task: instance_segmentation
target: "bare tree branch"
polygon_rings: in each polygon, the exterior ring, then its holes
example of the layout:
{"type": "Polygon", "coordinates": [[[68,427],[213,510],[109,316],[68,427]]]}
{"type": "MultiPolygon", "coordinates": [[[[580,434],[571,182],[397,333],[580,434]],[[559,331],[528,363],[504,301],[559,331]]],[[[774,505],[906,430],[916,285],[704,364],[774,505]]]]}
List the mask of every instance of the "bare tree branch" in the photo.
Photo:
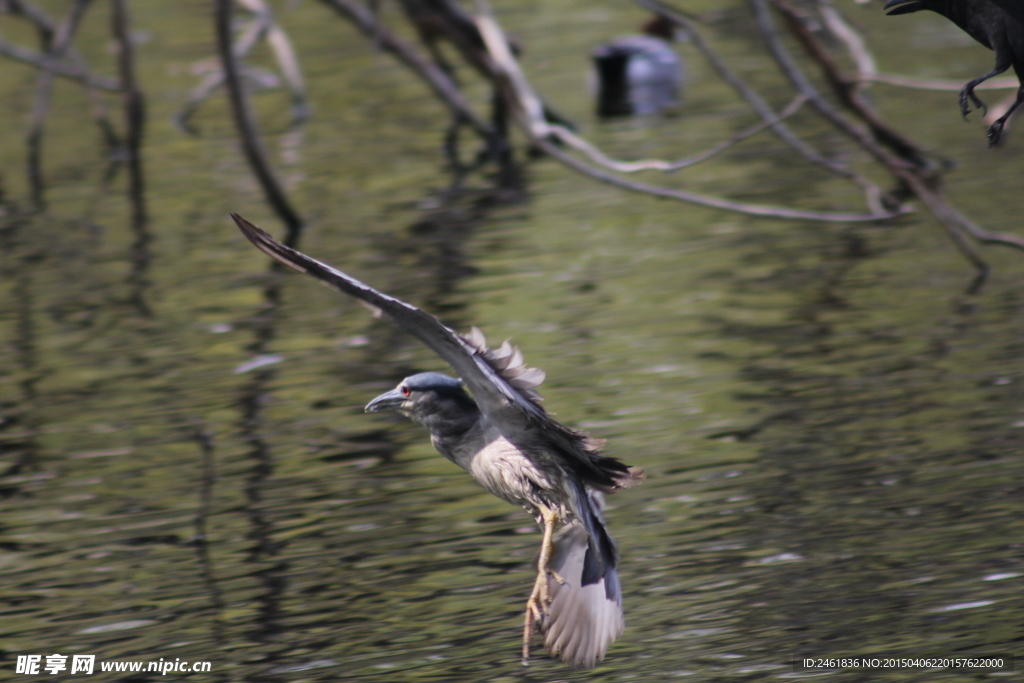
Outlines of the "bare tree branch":
{"type": "MultiPolygon", "coordinates": [[[[41,45],[44,52],[49,52],[58,28],[57,23],[40,8],[24,0],[0,0],[0,12],[6,12],[24,17],[34,25],[39,35],[41,45]]],[[[107,115],[106,107],[99,86],[82,79],[89,96],[93,119],[100,128],[107,149],[115,149],[119,144],[119,139],[107,115]]],[[[87,74],[89,73],[85,60],[73,46],[69,44],[64,56],[71,61],[73,66],[87,74]]],[[[31,55],[30,51],[19,52],[17,48],[7,44],[8,48],[24,56],[31,55]]],[[[109,79],[113,90],[120,90],[120,84],[115,80],[109,79]]],[[[65,74],[55,73],[60,77],[71,78],[65,74]]],[[[93,76],[97,79],[102,79],[102,76],[93,76]]]]}
{"type": "MultiPolygon", "coordinates": [[[[293,104],[293,124],[303,123],[309,115],[305,86],[297,56],[286,33],[279,26],[270,7],[262,0],[236,0],[253,14],[253,18],[243,33],[234,43],[234,50],[237,61],[246,57],[262,38],[266,39],[273,52],[285,84],[290,92],[293,104]]],[[[223,69],[217,69],[203,78],[200,83],[190,94],[184,106],[174,117],[174,122],[184,131],[193,132],[188,121],[202,103],[218,88],[224,83],[225,77],[223,69]]],[[[248,69],[240,65],[243,75],[247,75],[248,69]]]]}
{"type": "Polygon", "coordinates": [[[722,79],[727,83],[766,121],[776,121],[770,127],[776,135],[809,161],[825,168],[835,174],[850,180],[859,186],[865,194],[869,209],[874,213],[885,213],[883,193],[877,185],[840,162],[828,158],[818,152],[780,121],[772,108],[724,62],[703,38],[696,25],[683,13],[658,0],[634,0],[642,7],[667,19],[684,30],[693,44],[708,61],[722,79]]]}
{"type": "Polygon", "coordinates": [[[242,141],[243,150],[263,190],[268,202],[285,224],[287,231],[285,241],[289,246],[295,246],[304,227],[304,223],[289,201],[269,162],[260,138],[257,126],[245,96],[239,66],[234,52],[231,22],[233,13],[232,0],[215,0],[215,29],[218,48],[235,123],[242,141]]]}
{"type": "Polygon", "coordinates": [[[595,163],[620,173],[631,173],[650,170],[673,172],[707,160],[728,149],[740,142],[770,127],[777,122],[795,114],[808,99],[799,93],[793,100],[776,118],[761,122],[736,134],[705,151],[682,160],[670,161],[651,159],[628,162],[615,160],[608,157],[598,148],[581,137],[563,129],[556,133],[562,142],[585,154],[595,163]]]}
{"type": "Polygon", "coordinates": [[[860,33],[850,26],[842,15],[834,6],[830,0],[822,0],[819,4],[819,9],[823,22],[833,36],[843,43],[854,62],[856,66],[858,86],[869,80],[878,71],[874,58],[860,33]]]}
{"type": "Polygon", "coordinates": [[[592,167],[570,155],[549,140],[541,138],[533,140],[535,144],[546,153],[571,168],[596,180],[625,189],[650,195],[754,216],[829,222],[873,222],[893,218],[896,214],[875,214],[832,212],[818,212],[763,205],[742,203],[704,195],[627,180],[597,168],[592,167]]]}
{"type": "Polygon", "coordinates": [[[921,168],[932,166],[918,147],[887,125],[866,103],[856,91],[856,81],[846,78],[836,66],[828,53],[809,29],[796,9],[786,0],[778,0],[774,3],[782,12],[792,31],[803,44],[814,60],[821,68],[827,80],[841,101],[869,126],[870,134],[848,121],[829,103],[825,100],[798,66],[783,45],[775,29],[766,0],[750,0],[760,29],[774,58],[799,91],[808,96],[813,106],[830,122],[880,160],[882,151],[876,141],[891,149],[901,158],[921,168]]]}
{"type": "MultiPolygon", "coordinates": [[[[40,209],[44,206],[42,173],[41,166],[42,138],[44,121],[48,115],[53,82],[55,75],[53,71],[44,68],[38,78],[27,139],[28,157],[27,162],[30,191],[33,204],[40,209]]],[[[48,48],[49,56],[54,60],[60,60],[67,51],[75,31],[91,0],[75,0],[71,7],[67,16],[53,35],[48,48]]]]}
{"type": "Polygon", "coordinates": [[[799,89],[821,103],[818,109],[843,130],[855,139],[921,200],[938,220],[967,259],[973,263],[978,271],[972,290],[979,288],[987,277],[989,267],[966,237],[968,235],[980,241],[1024,250],[1024,239],[1011,235],[985,231],[951,207],[935,189],[936,181],[917,149],[889,128],[852,85],[852,81],[844,76],[817,37],[806,25],[802,16],[787,0],[773,0],[788,21],[794,34],[824,73],[826,79],[842,102],[868,124],[872,132],[886,147],[879,144],[866,132],[849,123],[821,98],[788,56],[773,29],[765,0],[751,0],[772,50],[783,69],[799,89]]]}
{"type": "Polygon", "coordinates": [[[449,107],[453,114],[467,122],[484,140],[494,140],[495,132],[492,126],[476,113],[449,75],[436,65],[422,55],[411,45],[397,36],[377,21],[376,17],[364,6],[354,0],[320,0],[325,4],[347,18],[361,30],[367,37],[372,39],[384,49],[390,52],[426,82],[440,99],[449,107]]]}
{"type": "Polygon", "coordinates": [[[7,57],[53,73],[57,76],[75,81],[94,88],[111,92],[116,92],[120,90],[120,83],[115,79],[93,73],[83,66],[76,64],[54,59],[43,54],[18,46],[0,38],[0,54],[7,57]]]}
{"type": "Polygon", "coordinates": [[[0,0],[0,12],[13,14],[22,16],[29,20],[36,28],[39,34],[41,45],[45,47],[51,43],[57,30],[57,25],[42,9],[24,0],[0,0]]]}
{"type": "Polygon", "coordinates": [[[805,220],[850,222],[861,221],[876,221],[894,217],[893,213],[873,214],[817,212],[736,202],[679,190],[625,180],[600,169],[592,167],[560,149],[551,139],[574,139],[576,135],[562,126],[549,124],[544,117],[542,104],[519,67],[485,0],[475,0],[481,11],[476,20],[491,57],[505,79],[506,89],[512,99],[512,107],[516,120],[531,139],[532,143],[554,158],[573,169],[595,179],[624,189],[660,197],[757,216],[805,220]]]}
{"type": "MultiPolygon", "coordinates": [[[[872,82],[893,86],[934,91],[959,92],[963,86],[963,81],[940,79],[922,79],[890,74],[874,73],[863,77],[872,82]]],[[[1021,84],[1014,78],[992,78],[976,86],[975,90],[1018,89],[1021,84]]]]}
{"type": "MultiPolygon", "coordinates": [[[[83,58],[74,47],[68,46],[66,54],[72,63],[67,63],[61,59],[54,59],[48,54],[40,53],[12,44],[0,39],[0,54],[40,69],[52,72],[59,77],[77,81],[93,88],[114,91],[120,89],[120,84],[114,79],[94,75],[90,73],[83,58]]],[[[43,50],[48,52],[58,29],[56,22],[41,8],[25,0],[0,0],[0,11],[25,17],[36,27],[43,50]]]]}

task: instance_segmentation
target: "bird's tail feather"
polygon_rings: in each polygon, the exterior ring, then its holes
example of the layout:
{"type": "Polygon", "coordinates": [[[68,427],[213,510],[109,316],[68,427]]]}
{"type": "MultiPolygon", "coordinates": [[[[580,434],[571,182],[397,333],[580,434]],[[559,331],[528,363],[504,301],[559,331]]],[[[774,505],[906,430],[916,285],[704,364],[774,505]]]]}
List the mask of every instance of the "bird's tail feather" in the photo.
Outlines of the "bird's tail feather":
{"type": "Polygon", "coordinates": [[[624,630],[622,599],[616,567],[617,551],[600,515],[600,500],[584,492],[585,502],[580,511],[587,520],[574,519],[556,531],[550,566],[565,583],[550,579],[550,593],[552,597],[549,614],[542,627],[545,645],[553,655],[558,655],[566,662],[578,668],[591,668],[604,657],[608,647],[624,630]]]}

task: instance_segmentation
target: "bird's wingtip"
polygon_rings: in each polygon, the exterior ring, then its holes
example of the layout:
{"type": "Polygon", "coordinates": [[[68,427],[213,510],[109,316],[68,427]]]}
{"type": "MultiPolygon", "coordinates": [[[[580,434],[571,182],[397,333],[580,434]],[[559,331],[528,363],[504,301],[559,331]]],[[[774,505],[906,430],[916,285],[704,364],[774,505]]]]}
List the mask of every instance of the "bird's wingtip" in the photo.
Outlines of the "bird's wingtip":
{"type": "Polygon", "coordinates": [[[231,212],[229,215],[233,220],[241,231],[252,240],[252,236],[261,235],[266,235],[266,233],[262,230],[236,212],[231,212]]]}
{"type": "Polygon", "coordinates": [[[255,246],[266,254],[279,262],[300,273],[305,273],[309,270],[302,264],[310,259],[280,243],[269,234],[235,212],[229,214],[245,237],[255,246]]]}

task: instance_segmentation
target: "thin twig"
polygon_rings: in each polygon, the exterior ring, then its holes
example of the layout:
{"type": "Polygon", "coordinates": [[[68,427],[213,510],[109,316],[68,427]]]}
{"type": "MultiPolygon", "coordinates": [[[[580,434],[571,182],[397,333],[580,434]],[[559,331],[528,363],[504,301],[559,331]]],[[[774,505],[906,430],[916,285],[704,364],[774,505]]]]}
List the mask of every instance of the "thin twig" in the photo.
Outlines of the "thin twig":
{"type": "MultiPolygon", "coordinates": [[[[944,79],[922,79],[892,74],[875,73],[867,76],[868,81],[892,86],[931,91],[958,92],[963,88],[963,81],[959,81],[944,79]]],[[[994,78],[977,85],[975,90],[1019,89],[1020,84],[1015,78],[994,78]]]]}
{"type": "Polygon", "coordinates": [[[869,80],[877,71],[877,66],[875,60],[861,34],[853,28],[833,5],[830,0],[820,0],[818,6],[824,24],[835,38],[844,44],[853,61],[856,66],[858,86],[869,80]]]}
{"type": "Polygon", "coordinates": [[[829,222],[868,222],[892,219],[896,214],[875,214],[807,211],[764,205],[742,203],[704,195],[627,180],[590,166],[567,153],[556,145],[545,139],[533,140],[536,145],[546,153],[564,164],[596,180],[625,189],[655,196],[754,216],[829,222]]]}
{"type": "Polygon", "coordinates": [[[774,4],[782,13],[793,32],[820,67],[833,90],[843,103],[869,127],[870,133],[851,123],[820,95],[786,50],[775,29],[766,0],[750,0],[761,32],[774,58],[799,91],[807,95],[816,109],[835,126],[878,158],[876,141],[892,150],[901,158],[920,168],[927,168],[931,165],[921,150],[909,140],[886,124],[857,92],[856,81],[845,77],[815,35],[806,25],[800,13],[786,0],[775,0],[774,4]]]}
{"type": "Polygon", "coordinates": [[[233,114],[247,159],[261,185],[268,202],[285,224],[287,229],[285,243],[295,247],[304,226],[302,219],[293,208],[272,169],[260,139],[257,126],[243,91],[240,72],[233,48],[231,20],[233,15],[232,0],[215,0],[215,19],[217,43],[233,114]]]}
{"type": "Polygon", "coordinates": [[[54,59],[45,55],[8,42],[0,37],[0,54],[7,57],[53,73],[57,76],[75,81],[97,89],[113,92],[117,92],[121,86],[118,81],[109,77],[95,74],[82,65],[54,59]]]}
{"type": "MultiPolygon", "coordinates": [[[[266,38],[277,62],[293,102],[293,123],[300,124],[308,118],[309,113],[304,82],[296,53],[286,33],[277,24],[270,6],[261,0],[236,0],[255,16],[238,39],[234,41],[234,50],[237,61],[246,57],[262,38],[266,38]]],[[[218,69],[204,77],[200,83],[190,94],[184,106],[174,117],[175,123],[185,131],[192,132],[188,121],[198,108],[225,80],[223,69],[218,69]]],[[[242,67],[243,75],[248,70],[242,67]]]]}
{"type": "Polygon", "coordinates": [[[266,39],[274,55],[283,76],[285,84],[290,92],[293,104],[293,121],[299,124],[309,118],[309,106],[307,100],[305,84],[294,47],[284,30],[274,21],[268,30],[266,39]]]}
{"type": "Polygon", "coordinates": [[[632,173],[640,171],[654,170],[672,172],[695,165],[711,158],[744,140],[770,127],[779,120],[790,117],[798,111],[808,99],[799,93],[793,100],[776,118],[761,122],[736,134],[705,151],[681,160],[669,161],[654,159],[626,162],[609,158],[598,148],[579,136],[570,132],[566,133],[564,128],[557,129],[559,139],[564,143],[587,155],[595,163],[620,173],[632,173]]]}
{"type": "MultiPolygon", "coordinates": [[[[53,83],[55,75],[53,71],[44,68],[38,78],[27,139],[27,164],[31,198],[34,205],[41,210],[44,206],[41,160],[43,127],[48,114],[53,83]]],[[[65,19],[51,36],[47,51],[52,60],[60,60],[67,51],[75,31],[91,0],[75,0],[65,19]]]]}
{"type": "MultiPolygon", "coordinates": [[[[197,87],[190,93],[184,106],[174,117],[175,123],[182,129],[188,132],[194,132],[189,124],[189,120],[201,104],[224,83],[225,77],[223,68],[217,68],[205,76],[197,87]]],[[[247,56],[267,30],[269,23],[269,15],[256,15],[241,35],[235,40],[233,49],[236,59],[240,60],[247,56]]],[[[243,72],[245,67],[240,66],[243,72]]]]}
{"type": "Polygon", "coordinates": [[[325,4],[347,18],[368,37],[374,40],[382,48],[391,53],[425,81],[442,101],[448,105],[454,116],[460,117],[466,122],[485,140],[493,140],[495,136],[494,128],[473,110],[471,106],[451,77],[435,64],[421,54],[412,45],[398,37],[378,22],[372,13],[364,6],[354,0],[320,0],[325,4]]]}
{"type": "MultiPolygon", "coordinates": [[[[1,11],[25,17],[36,27],[42,48],[46,52],[58,30],[58,24],[40,8],[24,0],[4,0],[0,7],[1,11]]],[[[83,81],[89,96],[93,119],[100,128],[104,143],[108,151],[115,148],[121,143],[108,117],[105,103],[100,89],[93,84],[83,81]]],[[[74,47],[69,45],[64,56],[77,68],[88,72],[87,64],[82,56],[74,47]]],[[[116,91],[121,86],[115,81],[111,81],[116,91]]],[[[68,76],[56,73],[64,78],[68,76]]]]}
{"type": "Polygon", "coordinates": [[[44,48],[51,43],[57,30],[57,24],[40,8],[23,0],[4,0],[0,5],[0,11],[25,17],[35,26],[39,34],[40,43],[44,48]]]}

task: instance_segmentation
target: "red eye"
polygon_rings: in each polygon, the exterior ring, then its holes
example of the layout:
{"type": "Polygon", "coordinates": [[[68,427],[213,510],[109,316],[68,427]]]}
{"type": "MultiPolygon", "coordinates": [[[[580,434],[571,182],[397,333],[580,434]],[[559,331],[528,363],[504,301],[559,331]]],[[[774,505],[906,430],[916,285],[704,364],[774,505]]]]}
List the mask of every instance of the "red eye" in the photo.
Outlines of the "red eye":
{"type": "Polygon", "coordinates": [[[402,386],[400,389],[402,395],[408,397],[411,393],[409,388],[406,386],[402,386]]]}

